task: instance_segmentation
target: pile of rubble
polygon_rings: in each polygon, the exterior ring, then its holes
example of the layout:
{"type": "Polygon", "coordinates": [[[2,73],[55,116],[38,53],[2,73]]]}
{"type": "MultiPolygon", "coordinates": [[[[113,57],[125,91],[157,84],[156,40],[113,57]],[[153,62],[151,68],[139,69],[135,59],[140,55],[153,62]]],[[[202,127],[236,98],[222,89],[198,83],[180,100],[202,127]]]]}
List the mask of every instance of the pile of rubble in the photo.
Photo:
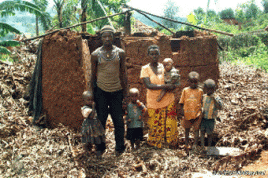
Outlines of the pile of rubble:
{"type": "Polygon", "coordinates": [[[231,65],[226,63],[220,64],[221,77],[219,84],[218,94],[223,100],[225,104],[224,110],[220,114],[222,122],[217,124],[216,131],[218,140],[216,146],[220,146],[237,147],[242,149],[245,153],[235,156],[228,156],[221,159],[216,163],[214,169],[217,170],[231,170],[235,169],[238,170],[253,159],[262,150],[268,148],[268,88],[268,75],[264,71],[248,66],[242,64],[238,65],[231,65]]]}
{"type": "MultiPolygon", "coordinates": [[[[114,151],[115,143],[112,123],[108,123],[106,132],[107,144],[108,149],[104,154],[102,160],[97,160],[93,152],[84,153],[81,142],[81,135],[63,126],[53,129],[41,129],[32,125],[30,121],[32,117],[28,115],[28,105],[26,92],[36,60],[31,53],[28,53],[24,59],[20,58],[17,62],[10,64],[0,63],[0,89],[1,93],[0,104],[0,174],[4,177],[122,177],[189,177],[195,172],[199,172],[204,169],[209,170],[239,170],[245,165],[254,160],[261,150],[267,149],[268,144],[267,139],[268,133],[267,126],[268,112],[267,108],[268,90],[268,74],[258,69],[243,65],[235,66],[228,63],[220,64],[221,77],[219,81],[219,87],[216,93],[222,98],[225,106],[219,115],[221,122],[217,122],[213,140],[217,146],[239,147],[243,150],[243,154],[235,156],[215,157],[208,157],[197,154],[191,154],[187,157],[184,149],[180,148],[176,150],[164,148],[160,150],[148,147],[144,141],[140,150],[131,150],[128,144],[126,152],[119,157],[115,156],[114,151]]],[[[180,146],[184,143],[183,129],[179,127],[180,146]]],[[[193,135],[191,135],[191,143],[193,140],[193,135]]],[[[17,50],[23,53],[21,48],[17,50]]]]}
{"type": "MultiPolygon", "coordinates": [[[[13,63],[2,61],[0,61],[0,91],[1,95],[0,96],[0,116],[1,120],[0,127],[1,127],[0,134],[1,138],[4,137],[8,137],[15,134],[15,130],[19,130],[19,125],[28,126],[27,122],[31,116],[28,116],[28,106],[26,90],[31,78],[34,67],[35,66],[36,56],[27,46],[23,45],[24,46],[17,47],[12,49],[12,55],[15,59],[17,61],[13,63]],[[11,130],[5,128],[12,128],[11,130]]],[[[31,45],[37,46],[38,42],[31,43],[31,45]]]]}

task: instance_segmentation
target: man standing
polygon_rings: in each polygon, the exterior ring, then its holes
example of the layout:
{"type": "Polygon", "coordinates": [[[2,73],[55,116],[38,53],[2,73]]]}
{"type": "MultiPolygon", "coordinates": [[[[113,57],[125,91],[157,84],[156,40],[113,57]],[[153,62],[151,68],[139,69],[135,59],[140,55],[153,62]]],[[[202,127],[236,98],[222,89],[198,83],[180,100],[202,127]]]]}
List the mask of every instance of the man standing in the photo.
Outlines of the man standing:
{"type": "MultiPolygon", "coordinates": [[[[108,115],[110,112],[113,121],[115,130],[115,135],[116,147],[115,149],[117,157],[125,151],[124,138],[124,124],[122,116],[122,103],[123,99],[127,96],[128,89],[127,80],[127,76],[125,64],[125,53],[123,49],[117,47],[112,44],[114,37],[115,30],[112,26],[105,25],[100,32],[103,45],[94,51],[91,56],[91,66],[92,72],[90,84],[90,88],[93,89],[94,95],[94,100],[96,103],[96,107],[98,118],[101,122],[104,128],[105,128],[106,123],[108,115]]],[[[96,148],[98,152],[99,151],[104,152],[106,148],[105,143],[104,143],[96,148]]]]}

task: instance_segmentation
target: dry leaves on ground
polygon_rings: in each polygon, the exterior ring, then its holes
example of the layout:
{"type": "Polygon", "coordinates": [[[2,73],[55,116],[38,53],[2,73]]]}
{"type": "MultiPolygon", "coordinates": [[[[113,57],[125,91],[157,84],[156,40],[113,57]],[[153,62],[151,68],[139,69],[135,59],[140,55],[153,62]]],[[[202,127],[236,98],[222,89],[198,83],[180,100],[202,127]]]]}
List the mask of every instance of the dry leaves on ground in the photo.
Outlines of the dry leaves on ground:
{"type": "MultiPolygon", "coordinates": [[[[222,98],[225,105],[224,109],[220,113],[221,122],[217,122],[214,137],[213,139],[217,146],[223,146],[238,147],[242,149],[244,153],[235,157],[228,156],[222,158],[201,156],[192,153],[187,157],[184,150],[180,148],[176,150],[170,149],[156,149],[148,147],[144,141],[140,150],[131,150],[127,142],[127,151],[117,158],[114,153],[115,142],[114,139],[113,127],[110,122],[107,126],[106,135],[108,148],[104,154],[102,160],[97,160],[95,155],[91,152],[84,153],[81,142],[81,137],[80,133],[76,133],[63,126],[53,129],[41,129],[31,125],[29,121],[32,117],[28,115],[27,101],[23,97],[33,69],[35,59],[29,53],[25,59],[11,65],[0,63],[1,92],[0,105],[1,110],[0,123],[0,174],[4,177],[122,177],[190,177],[194,172],[198,172],[202,170],[223,170],[234,169],[239,170],[253,160],[254,160],[260,151],[267,148],[267,116],[268,112],[267,105],[267,89],[268,75],[262,71],[248,66],[236,66],[226,63],[220,65],[221,77],[219,84],[219,88],[216,93],[222,98]]],[[[180,144],[183,144],[183,129],[179,127],[180,144]]]]}

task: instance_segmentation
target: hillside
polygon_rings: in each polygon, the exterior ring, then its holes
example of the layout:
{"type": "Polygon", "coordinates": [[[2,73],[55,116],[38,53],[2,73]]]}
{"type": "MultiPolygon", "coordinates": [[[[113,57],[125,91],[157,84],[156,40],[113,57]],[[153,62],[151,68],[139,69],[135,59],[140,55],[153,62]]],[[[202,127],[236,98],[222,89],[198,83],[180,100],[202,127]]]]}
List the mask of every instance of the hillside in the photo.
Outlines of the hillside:
{"type": "MultiPolygon", "coordinates": [[[[35,31],[36,19],[34,15],[26,12],[15,11],[15,16],[0,17],[0,21],[8,24],[17,29],[22,33],[26,34],[28,36],[35,36],[35,31]]],[[[54,12],[52,8],[47,11],[51,16],[52,17],[57,13],[55,12],[54,12]]],[[[44,33],[44,31],[41,25],[39,25],[40,31],[42,33],[44,33]]],[[[0,38],[0,40],[3,39],[1,40],[12,39],[10,38],[0,38]]]]}

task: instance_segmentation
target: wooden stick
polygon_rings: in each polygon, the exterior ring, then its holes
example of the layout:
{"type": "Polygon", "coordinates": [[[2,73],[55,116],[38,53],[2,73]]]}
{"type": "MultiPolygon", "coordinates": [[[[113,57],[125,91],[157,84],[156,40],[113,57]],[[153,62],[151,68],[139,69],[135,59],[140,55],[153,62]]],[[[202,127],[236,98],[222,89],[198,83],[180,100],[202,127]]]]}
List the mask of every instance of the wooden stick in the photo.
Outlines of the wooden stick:
{"type": "Polygon", "coordinates": [[[168,28],[161,24],[157,22],[151,18],[141,11],[137,10],[136,9],[137,12],[143,15],[149,19],[150,20],[157,24],[163,28],[167,30],[173,34],[174,35],[176,34],[168,28]]]}
{"type": "Polygon", "coordinates": [[[129,12],[125,14],[124,23],[124,27],[125,35],[126,35],[130,36],[131,34],[131,13],[129,12]]]}
{"type": "Polygon", "coordinates": [[[68,144],[73,157],[74,159],[76,156],[75,150],[74,152],[71,142],[71,139],[70,134],[67,134],[68,140],[68,144]]]}
{"type": "Polygon", "coordinates": [[[163,19],[168,20],[173,22],[182,24],[190,26],[203,30],[205,30],[217,33],[224,34],[222,35],[235,36],[231,33],[226,32],[210,29],[209,29],[197,26],[191,24],[186,22],[182,22],[175,20],[169,18],[163,17],[149,13],[135,8],[129,6],[125,4],[123,5],[128,8],[133,10],[142,12],[147,14],[150,15],[163,19]]]}
{"type": "Polygon", "coordinates": [[[54,33],[64,29],[68,29],[76,27],[82,25],[89,23],[95,22],[96,21],[105,19],[111,17],[123,14],[125,14],[125,13],[130,11],[129,9],[129,11],[118,13],[107,16],[102,17],[92,20],[77,24],[76,24],[72,26],[61,28],[48,33],[43,35],[31,38],[30,38],[23,40],[22,41],[22,42],[26,42],[27,41],[32,40],[46,36],[54,33]]]}

